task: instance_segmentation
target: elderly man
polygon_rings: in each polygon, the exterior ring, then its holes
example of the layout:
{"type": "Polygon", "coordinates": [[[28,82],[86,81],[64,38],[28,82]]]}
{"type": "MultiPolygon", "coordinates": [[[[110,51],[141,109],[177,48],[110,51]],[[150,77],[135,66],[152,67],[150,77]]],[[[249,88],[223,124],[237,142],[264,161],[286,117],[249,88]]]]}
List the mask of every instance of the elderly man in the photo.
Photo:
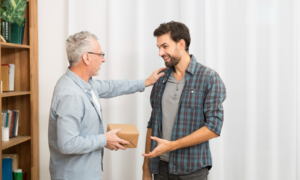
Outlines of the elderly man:
{"type": "Polygon", "coordinates": [[[165,68],[154,71],[152,75],[146,80],[109,80],[103,81],[97,80],[93,80],[91,76],[97,76],[101,68],[101,64],[105,62],[104,54],[99,43],[96,36],[88,32],[80,32],[68,37],[66,44],[66,49],[68,58],[70,65],[66,72],[58,81],[55,88],[52,100],[49,121],[49,130],[50,166],[51,180],[101,180],[103,163],[103,149],[105,147],[111,150],[126,149],[121,145],[130,143],[115,136],[121,130],[119,129],[104,133],[102,109],[99,98],[111,98],[121,95],[144,91],[144,88],[152,85],[165,73],[158,73],[165,68]]]}

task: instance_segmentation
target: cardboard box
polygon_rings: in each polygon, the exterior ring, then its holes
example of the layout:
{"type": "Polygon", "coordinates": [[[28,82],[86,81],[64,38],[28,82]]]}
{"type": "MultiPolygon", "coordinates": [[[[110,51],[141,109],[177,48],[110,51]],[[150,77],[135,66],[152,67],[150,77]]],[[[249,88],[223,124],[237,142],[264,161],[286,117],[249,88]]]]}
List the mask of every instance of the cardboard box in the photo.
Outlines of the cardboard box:
{"type": "Polygon", "coordinates": [[[116,129],[121,129],[121,132],[117,133],[117,136],[122,139],[127,141],[131,144],[127,145],[124,145],[124,147],[129,148],[137,148],[138,139],[139,137],[139,133],[135,125],[131,124],[108,124],[107,131],[113,130],[116,129]]]}

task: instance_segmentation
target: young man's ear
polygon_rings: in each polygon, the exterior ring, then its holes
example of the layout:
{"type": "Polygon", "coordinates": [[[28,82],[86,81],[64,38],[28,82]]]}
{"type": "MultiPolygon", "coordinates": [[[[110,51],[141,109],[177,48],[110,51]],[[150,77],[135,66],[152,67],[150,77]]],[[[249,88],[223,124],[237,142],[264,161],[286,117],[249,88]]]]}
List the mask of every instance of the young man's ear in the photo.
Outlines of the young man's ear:
{"type": "Polygon", "coordinates": [[[181,51],[185,50],[185,42],[182,38],[179,42],[179,47],[181,51]]]}
{"type": "Polygon", "coordinates": [[[81,56],[83,56],[83,62],[87,65],[91,64],[90,63],[90,58],[88,54],[86,53],[85,53],[81,56]]]}

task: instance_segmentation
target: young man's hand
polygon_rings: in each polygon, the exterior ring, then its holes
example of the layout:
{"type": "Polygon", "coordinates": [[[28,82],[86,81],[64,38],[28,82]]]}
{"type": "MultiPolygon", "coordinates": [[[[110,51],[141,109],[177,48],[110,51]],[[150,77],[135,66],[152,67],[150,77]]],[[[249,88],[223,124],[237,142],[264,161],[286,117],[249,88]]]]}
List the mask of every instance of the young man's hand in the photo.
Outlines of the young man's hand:
{"type": "Polygon", "coordinates": [[[151,139],[157,141],[158,143],[157,147],[151,152],[147,153],[149,154],[143,153],[142,155],[145,157],[149,158],[153,158],[161,155],[165,153],[170,151],[175,150],[174,147],[173,142],[171,141],[169,141],[155,137],[151,137],[151,139]]]}
{"type": "Polygon", "coordinates": [[[158,79],[165,75],[164,71],[163,73],[162,71],[168,68],[166,67],[162,67],[164,68],[161,68],[153,72],[149,78],[145,80],[145,87],[151,86],[152,85],[156,83],[158,79]]]}

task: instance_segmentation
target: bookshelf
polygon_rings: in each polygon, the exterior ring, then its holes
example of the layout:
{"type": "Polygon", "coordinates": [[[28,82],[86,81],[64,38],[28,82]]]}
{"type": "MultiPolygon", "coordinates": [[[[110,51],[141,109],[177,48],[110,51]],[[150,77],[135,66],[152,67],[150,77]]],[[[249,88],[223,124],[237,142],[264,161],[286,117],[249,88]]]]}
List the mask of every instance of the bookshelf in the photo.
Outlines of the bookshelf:
{"type": "MultiPolygon", "coordinates": [[[[1,64],[15,64],[15,69],[14,92],[1,92],[0,107],[1,111],[6,109],[15,110],[19,110],[19,125],[18,136],[12,138],[7,142],[2,142],[2,128],[0,128],[1,133],[0,134],[1,140],[0,147],[3,151],[0,154],[2,160],[2,154],[19,154],[19,168],[26,172],[26,180],[39,180],[39,118],[38,97],[39,99],[38,90],[38,35],[37,0],[27,0],[27,6],[24,17],[27,19],[25,26],[23,45],[17,44],[1,42],[0,57],[1,64]]],[[[0,180],[2,180],[2,168],[0,168],[0,180]]],[[[0,167],[2,167],[2,161],[0,161],[0,167]]]]}

